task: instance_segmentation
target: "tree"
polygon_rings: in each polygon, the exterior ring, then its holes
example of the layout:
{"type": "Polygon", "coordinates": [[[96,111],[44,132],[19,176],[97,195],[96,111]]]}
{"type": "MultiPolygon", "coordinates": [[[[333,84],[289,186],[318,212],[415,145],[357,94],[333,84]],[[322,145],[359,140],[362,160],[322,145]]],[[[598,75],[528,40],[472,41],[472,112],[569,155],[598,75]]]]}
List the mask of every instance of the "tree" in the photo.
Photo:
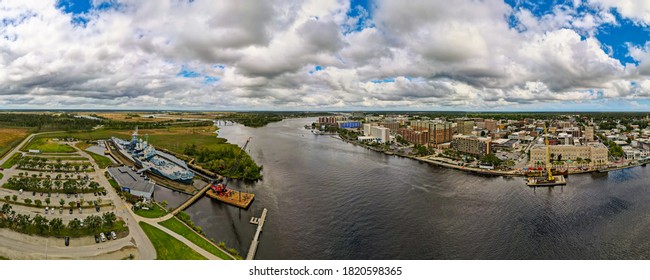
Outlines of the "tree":
{"type": "Polygon", "coordinates": [[[7,214],[9,214],[12,210],[12,206],[9,204],[8,203],[4,203],[2,206],[2,213],[7,214]]]}
{"type": "Polygon", "coordinates": [[[60,199],[59,203],[62,207],[63,205],[64,207],[65,201],[64,199],[60,199]]]}
{"type": "Polygon", "coordinates": [[[13,195],[12,198],[13,201],[16,202],[18,198],[17,195],[13,195]]]}
{"type": "Polygon", "coordinates": [[[47,205],[48,205],[48,207],[51,202],[50,198],[48,197],[49,198],[45,198],[45,200],[44,200],[47,205]]]}
{"type": "Polygon", "coordinates": [[[59,233],[64,226],[63,222],[61,218],[55,218],[51,220],[49,224],[50,230],[56,233],[59,233]]]}
{"type": "Polygon", "coordinates": [[[33,221],[33,225],[42,233],[48,229],[49,227],[48,220],[42,216],[38,214],[34,217],[33,221]]]}
{"type": "Polygon", "coordinates": [[[32,203],[32,200],[28,198],[23,200],[25,201],[24,202],[29,205],[32,203]]]}
{"type": "Polygon", "coordinates": [[[4,197],[5,201],[8,201],[6,202],[10,201],[11,197],[10,195],[7,195],[4,197]]]}
{"type": "Polygon", "coordinates": [[[169,203],[165,200],[164,199],[161,203],[161,206],[166,209],[168,204],[169,203]]]}
{"type": "Polygon", "coordinates": [[[116,221],[117,217],[116,216],[113,212],[108,212],[110,213],[104,213],[102,216],[103,224],[109,227],[112,227],[116,221]]]}
{"type": "Polygon", "coordinates": [[[76,202],[72,201],[67,204],[72,208],[74,208],[76,206],[76,202]]]}
{"type": "Polygon", "coordinates": [[[497,157],[496,155],[492,154],[487,154],[481,158],[481,162],[485,164],[488,164],[496,167],[497,166],[501,165],[502,161],[502,160],[497,157]]]}
{"type": "Polygon", "coordinates": [[[42,201],[37,199],[38,200],[34,200],[34,202],[37,207],[41,207],[42,205],[42,201]]]}
{"type": "Polygon", "coordinates": [[[89,229],[94,230],[95,230],[101,227],[103,221],[101,217],[93,215],[92,215],[90,216],[89,216],[84,219],[84,223],[89,229]]]}
{"type": "Polygon", "coordinates": [[[68,223],[68,228],[75,230],[79,229],[81,226],[81,221],[76,218],[72,220],[68,223]]]}

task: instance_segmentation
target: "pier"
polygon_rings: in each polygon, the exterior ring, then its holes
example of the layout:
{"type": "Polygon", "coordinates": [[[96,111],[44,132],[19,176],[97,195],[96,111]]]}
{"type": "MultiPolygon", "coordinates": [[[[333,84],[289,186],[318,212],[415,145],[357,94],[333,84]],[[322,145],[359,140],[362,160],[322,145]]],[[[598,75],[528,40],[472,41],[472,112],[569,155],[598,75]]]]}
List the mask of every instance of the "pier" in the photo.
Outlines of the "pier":
{"type": "Polygon", "coordinates": [[[172,215],[176,215],[177,214],[191,205],[197,200],[203,196],[210,187],[210,184],[207,184],[205,187],[195,194],[193,196],[178,207],[172,211],[172,215]]]}
{"type": "MultiPolygon", "coordinates": [[[[259,242],[259,237],[261,233],[267,214],[267,210],[268,209],[264,208],[261,216],[257,221],[256,219],[257,225],[258,225],[257,230],[254,236],[247,255],[246,260],[253,260],[255,256],[259,242]]],[[[253,219],[251,219],[251,223],[253,223],[253,219]]]]}

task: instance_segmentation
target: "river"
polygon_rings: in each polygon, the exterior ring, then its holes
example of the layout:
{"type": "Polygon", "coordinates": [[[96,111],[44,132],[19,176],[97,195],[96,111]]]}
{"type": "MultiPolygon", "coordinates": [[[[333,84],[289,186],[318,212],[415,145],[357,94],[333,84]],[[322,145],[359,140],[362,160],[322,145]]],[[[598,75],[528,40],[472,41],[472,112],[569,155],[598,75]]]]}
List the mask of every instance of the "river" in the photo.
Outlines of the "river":
{"type": "MultiPolygon", "coordinates": [[[[246,186],[257,195],[250,209],[244,210],[222,204],[205,197],[186,210],[209,237],[235,248],[245,257],[257,226],[248,223],[251,216],[259,216],[263,208],[268,208],[269,215],[261,237],[256,259],[650,259],[650,190],[648,182],[650,167],[638,167],[601,174],[571,175],[565,187],[532,189],[526,186],[523,179],[481,176],[434,166],[409,159],[386,155],[344,142],[331,136],[315,136],[302,127],[315,119],[287,119],[258,129],[237,125],[220,127],[219,135],[240,146],[251,136],[250,154],[257,163],[263,165],[263,180],[246,186]]],[[[172,206],[179,204],[187,196],[164,189],[156,191],[156,199],[167,199],[172,206]]],[[[244,183],[234,182],[232,188],[245,189],[244,183]]]]}

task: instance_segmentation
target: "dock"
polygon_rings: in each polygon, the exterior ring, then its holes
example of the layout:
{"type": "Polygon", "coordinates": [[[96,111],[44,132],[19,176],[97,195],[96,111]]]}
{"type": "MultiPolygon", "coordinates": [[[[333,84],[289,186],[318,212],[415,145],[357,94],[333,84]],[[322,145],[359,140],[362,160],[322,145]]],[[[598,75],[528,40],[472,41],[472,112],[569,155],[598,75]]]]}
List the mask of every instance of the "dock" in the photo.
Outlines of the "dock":
{"type": "Polygon", "coordinates": [[[206,193],[207,196],[222,202],[235,206],[245,209],[247,209],[250,205],[254,199],[255,194],[249,193],[244,193],[240,191],[235,190],[231,190],[231,192],[229,196],[223,195],[218,195],[214,190],[210,189],[206,193]]]}
{"type": "MultiPolygon", "coordinates": [[[[257,221],[257,226],[258,224],[257,230],[254,236],[247,255],[246,260],[253,260],[255,256],[259,242],[259,237],[262,231],[263,226],[267,215],[267,210],[268,209],[264,208],[261,216],[257,221]]],[[[252,224],[253,222],[254,218],[250,220],[252,224]]]]}

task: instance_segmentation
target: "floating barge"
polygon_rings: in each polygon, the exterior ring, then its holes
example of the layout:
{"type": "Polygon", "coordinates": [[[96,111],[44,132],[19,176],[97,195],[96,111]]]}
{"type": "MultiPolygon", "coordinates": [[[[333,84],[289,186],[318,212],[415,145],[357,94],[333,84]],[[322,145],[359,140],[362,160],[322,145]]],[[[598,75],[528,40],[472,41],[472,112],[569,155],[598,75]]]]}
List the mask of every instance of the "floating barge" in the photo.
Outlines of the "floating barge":
{"type": "Polygon", "coordinates": [[[549,187],[561,185],[566,185],[566,181],[563,175],[556,175],[558,176],[553,176],[553,180],[550,180],[546,177],[534,177],[528,178],[527,185],[530,187],[549,187]]]}
{"type": "Polygon", "coordinates": [[[255,195],[251,193],[246,193],[234,190],[229,190],[229,193],[225,195],[220,195],[215,192],[212,188],[207,190],[206,195],[209,197],[225,203],[245,209],[247,209],[250,205],[254,199],[255,195]]]}

